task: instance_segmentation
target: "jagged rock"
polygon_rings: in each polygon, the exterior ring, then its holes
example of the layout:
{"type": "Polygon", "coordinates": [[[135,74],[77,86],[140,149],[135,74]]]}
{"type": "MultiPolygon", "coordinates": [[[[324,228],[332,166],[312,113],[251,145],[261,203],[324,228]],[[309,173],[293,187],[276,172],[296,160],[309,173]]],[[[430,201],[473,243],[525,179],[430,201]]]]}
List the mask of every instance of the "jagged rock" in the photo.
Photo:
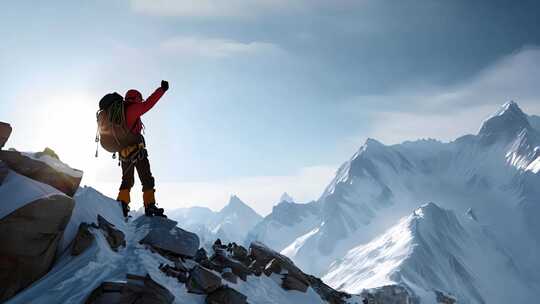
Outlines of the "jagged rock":
{"type": "Polygon", "coordinates": [[[123,232],[115,228],[115,226],[106,220],[99,214],[97,218],[98,222],[98,226],[105,234],[106,239],[110,246],[114,251],[118,251],[119,246],[125,247],[126,245],[125,236],[123,232]]]}
{"type": "Polygon", "coordinates": [[[206,250],[203,248],[199,248],[196,253],[194,257],[194,260],[198,263],[202,262],[204,260],[208,260],[208,258],[206,250]]]}
{"type": "Polygon", "coordinates": [[[322,299],[326,301],[330,304],[343,304],[347,303],[347,299],[351,298],[351,295],[344,292],[337,291],[324,283],[322,280],[314,276],[308,275],[308,279],[312,288],[319,294],[322,299]]]}
{"type": "Polygon", "coordinates": [[[150,246],[166,256],[193,258],[195,255],[199,247],[199,239],[197,235],[182,229],[176,226],[177,222],[165,218],[157,217],[141,217],[146,219],[142,219],[137,225],[148,224],[150,225],[150,230],[146,236],[140,241],[141,244],[145,244],[150,246]]]}
{"type": "Polygon", "coordinates": [[[406,304],[417,303],[416,299],[411,296],[405,287],[397,285],[389,285],[380,287],[362,291],[360,295],[364,298],[363,303],[366,304],[406,304]]]}
{"type": "Polygon", "coordinates": [[[263,271],[266,276],[270,276],[273,273],[277,274],[281,274],[282,270],[282,269],[279,262],[275,259],[272,259],[267,265],[264,269],[264,271],[263,271]]]}
{"type": "Polygon", "coordinates": [[[143,277],[127,274],[127,283],[118,283],[104,282],[90,294],[85,303],[89,304],[172,304],[175,298],[167,289],[152,280],[150,276],[143,277]]]}
{"type": "Polygon", "coordinates": [[[207,296],[206,300],[206,304],[247,304],[247,297],[241,293],[229,287],[222,287],[213,292],[207,296]]]}
{"type": "Polygon", "coordinates": [[[231,283],[236,284],[238,280],[237,281],[238,277],[235,274],[230,271],[224,271],[221,275],[223,279],[231,283]]]}
{"type": "Polygon", "coordinates": [[[227,246],[222,244],[221,238],[220,240],[219,237],[214,243],[212,246],[212,250],[213,249],[215,253],[223,253],[227,248],[227,246]]]}
{"type": "Polygon", "coordinates": [[[73,197],[79,186],[82,176],[82,172],[77,170],[73,170],[77,176],[74,176],[58,170],[41,161],[36,160],[26,156],[19,152],[15,151],[2,151],[0,153],[0,160],[6,163],[10,169],[22,175],[32,179],[49,185],[61,191],[71,197],[73,197]]]}
{"type": "Polygon", "coordinates": [[[436,296],[437,304],[454,304],[458,301],[456,299],[443,293],[443,292],[436,290],[435,292],[436,296]]]}
{"type": "MultiPolygon", "coordinates": [[[[58,194],[35,200],[15,210],[0,220],[0,287],[0,302],[3,302],[46,274],[52,267],[57,249],[74,207],[74,201],[69,197],[58,194]]],[[[10,202],[2,199],[2,204],[10,204],[10,202]]]]}
{"type": "Polygon", "coordinates": [[[203,267],[197,265],[190,271],[190,275],[186,284],[187,289],[189,293],[204,294],[208,294],[216,290],[222,286],[221,278],[209,270],[203,267]]]}
{"type": "Polygon", "coordinates": [[[12,131],[12,126],[11,128],[10,124],[4,122],[0,122],[0,149],[4,147],[5,144],[9,138],[12,131]]]}
{"type": "Polygon", "coordinates": [[[77,234],[74,239],[71,251],[71,255],[74,256],[78,256],[91,246],[95,238],[93,234],[91,233],[89,229],[90,225],[86,223],[81,223],[79,226],[77,234]]]}
{"type": "Polygon", "coordinates": [[[257,242],[253,242],[250,246],[250,255],[254,262],[250,267],[251,270],[256,269],[262,272],[269,263],[274,259],[276,264],[279,264],[279,266],[282,270],[286,270],[289,276],[294,276],[297,280],[301,281],[305,285],[310,285],[306,275],[297,267],[294,264],[289,258],[282,255],[276,252],[262,244],[257,242]]]}
{"type": "Polygon", "coordinates": [[[177,278],[178,281],[182,283],[186,283],[188,278],[188,276],[187,271],[184,271],[185,268],[181,269],[167,265],[160,265],[159,269],[163,272],[168,276],[177,278]]]}
{"type": "Polygon", "coordinates": [[[180,261],[176,261],[175,264],[175,268],[179,270],[180,271],[187,272],[190,270],[180,261]]]}
{"type": "Polygon", "coordinates": [[[248,253],[247,249],[246,249],[242,246],[234,244],[232,247],[232,257],[237,260],[242,262],[245,264],[249,263],[248,253]]]}
{"type": "Polygon", "coordinates": [[[247,267],[243,264],[232,259],[226,256],[218,254],[216,254],[212,256],[211,261],[215,264],[219,265],[221,269],[226,268],[230,268],[234,274],[241,278],[244,281],[246,281],[248,275],[252,274],[252,271],[247,267]]]}
{"type": "Polygon", "coordinates": [[[304,281],[300,280],[297,276],[289,274],[285,274],[282,279],[282,284],[281,286],[286,290],[296,290],[302,292],[306,292],[308,287],[308,284],[304,281]]]}

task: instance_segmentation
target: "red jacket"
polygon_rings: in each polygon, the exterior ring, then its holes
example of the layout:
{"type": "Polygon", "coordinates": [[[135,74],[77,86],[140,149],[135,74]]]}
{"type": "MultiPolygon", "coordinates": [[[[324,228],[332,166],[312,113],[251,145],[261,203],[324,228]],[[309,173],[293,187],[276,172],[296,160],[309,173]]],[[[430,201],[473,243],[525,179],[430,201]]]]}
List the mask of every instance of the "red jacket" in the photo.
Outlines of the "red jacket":
{"type": "Polygon", "coordinates": [[[140,134],[142,130],[143,125],[140,117],[150,110],[159,100],[165,92],[162,88],[158,88],[148,97],[146,101],[134,101],[126,103],[125,111],[126,125],[131,132],[135,134],[140,134]]]}

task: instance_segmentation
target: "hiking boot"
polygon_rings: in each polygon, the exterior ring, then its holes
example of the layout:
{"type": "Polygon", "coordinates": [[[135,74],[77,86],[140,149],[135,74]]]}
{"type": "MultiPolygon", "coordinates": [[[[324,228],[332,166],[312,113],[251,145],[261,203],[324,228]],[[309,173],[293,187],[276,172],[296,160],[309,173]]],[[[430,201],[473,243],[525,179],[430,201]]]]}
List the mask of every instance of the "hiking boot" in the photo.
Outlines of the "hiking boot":
{"type": "Polygon", "coordinates": [[[120,206],[122,210],[124,217],[127,218],[129,214],[130,209],[128,204],[121,201],[119,201],[120,206]]]}
{"type": "Polygon", "coordinates": [[[145,215],[151,217],[151,216],[155,216],[166,217],[164,214],[164,209],[162,208],[158,208],[155,203],[154,204],[150,204],[146,206],[145,207],[145,215]]]}
{"type": "Polygon", "coordinates": [[[128,218],[128,214],[130,210],[129,208],[130,198],[130,189],[121,189],[117,197],[117,201],[120,202],[120,203],[124,217],[128,218]]]}

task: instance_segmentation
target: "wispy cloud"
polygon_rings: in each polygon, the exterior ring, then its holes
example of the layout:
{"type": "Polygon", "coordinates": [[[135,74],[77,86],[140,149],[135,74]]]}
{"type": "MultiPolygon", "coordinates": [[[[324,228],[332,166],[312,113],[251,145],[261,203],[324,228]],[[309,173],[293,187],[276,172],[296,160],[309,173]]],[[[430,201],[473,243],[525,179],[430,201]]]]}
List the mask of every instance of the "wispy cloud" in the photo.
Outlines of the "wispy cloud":
{"type": "Polygon", "coordinates": [[[270,43],[257,41],[249,42],[242,42],[233,40],[216,38],[190,37],[174,37],[161,43],[160,50],[170,54],[191,56],[220,58],[239,55],[249,55],[275,53],[281,52],[281,49],[277,45],[270,43]]]}
{"type": "Polygon", "coordinates": [[[196,17],[248,17],[259,16],[264,14],[281,13],[290,13],[307,12],[314,9],[323,9],[340,8],[358,5],[366,1],[348,0],[335,0],[331,1],[319,0],[232,0],[224,1],[214,0],[131,0],[132,6],[136,12],[145,14],[163,16],[196,17]]]}
{"type": "Polygon", "coordinates": [[[170,16],[219,17],[246,16],[256,15],[265,12],[279,10],[298,6],[305,2],[296,0],[260,0],[256,1],[242,0],[232,0],[228,1],[212,0],[185,0],[181,1],[171,0],[132,0],[133,9],[138,12],[155,15],[170,16]]]}
{"type": "Polygon", "coordinates": [[[421,138],[435,138],[447,141],[452,140],[461,135],[477,132],[483,120],[496,110],[498,106],[509,100],[515,100],[521,106],[524,111],[531,113],[540,113],[540,87],[537,82],[540,77],[540,48],[525,48],[520,51],[505,57],[485,69],[472,78],[457,85],[445,87],[429,88],[418,86],[414,86],[385,95],[369,96],[360,96],[345,106],[351,111],[365,110],[364,106],[358,108],[358,104],[367,103],[374,105],[375,109],[371,114],[373,120],[370,129],[362,133],[359,138],[372,137],[380,140],[388,144],[421,138]],[[386,108],[390,103],[394,109],[386,108]]]}

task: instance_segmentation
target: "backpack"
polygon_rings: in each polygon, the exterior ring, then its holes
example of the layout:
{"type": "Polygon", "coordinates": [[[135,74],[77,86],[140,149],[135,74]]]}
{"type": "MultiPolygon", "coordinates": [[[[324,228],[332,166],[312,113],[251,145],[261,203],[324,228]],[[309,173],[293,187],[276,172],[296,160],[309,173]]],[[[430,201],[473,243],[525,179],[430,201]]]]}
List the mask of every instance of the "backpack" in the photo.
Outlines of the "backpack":
{"type": "Polygon", "coordinates": [[[141,143],[140,135],[134,134],[131,132],[134,126],[130,129],[126,126],[123,97],[115,92],[106,95],[99,101],[99,109],[96,114],[98,130],[96,137],[96,142],[100,142],[101,146],[107,151],[113,153],[118,152],[127,147],[141,143]]]}

